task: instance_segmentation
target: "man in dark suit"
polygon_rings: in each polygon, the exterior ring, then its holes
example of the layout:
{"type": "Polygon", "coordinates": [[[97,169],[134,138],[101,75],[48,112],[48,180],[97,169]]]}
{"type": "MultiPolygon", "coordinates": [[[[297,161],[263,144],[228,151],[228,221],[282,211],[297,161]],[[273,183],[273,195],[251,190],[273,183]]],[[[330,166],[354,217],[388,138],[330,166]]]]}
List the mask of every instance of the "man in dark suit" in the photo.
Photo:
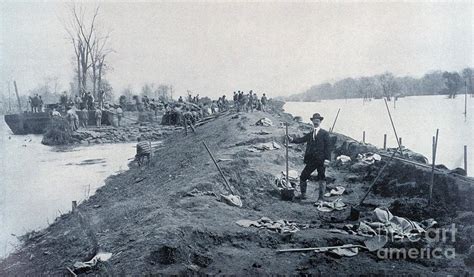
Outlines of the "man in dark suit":
{"type": "Polygon", "coordinates": [[[322,200],[326,189],[325,174],[325,168],[329,163],[331,150],[330,145],[329,133],[325,130],[320,128],[321,121],[324,119],[319,113],[315,113],[311,118],[314,128],[313,130],[302,137],[295,138],[289,137],[289,142],[296,143],[307,143],[304,159],[305,167],[300,176],[301,199],[306,199],[306,195],[307,181],[311,175],[316,169],[318,173],[317,179],[319,182],[319,199],[322,200]]]}

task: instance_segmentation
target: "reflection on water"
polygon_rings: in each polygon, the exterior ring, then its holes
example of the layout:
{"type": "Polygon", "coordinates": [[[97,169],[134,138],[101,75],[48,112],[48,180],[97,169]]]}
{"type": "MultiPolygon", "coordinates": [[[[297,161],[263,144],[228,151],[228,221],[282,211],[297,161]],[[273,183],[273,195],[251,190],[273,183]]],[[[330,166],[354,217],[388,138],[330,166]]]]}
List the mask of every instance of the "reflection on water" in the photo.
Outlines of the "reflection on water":
{"type": "MultiPolygon", "coordinates": [[[[424,155],[431,161],[432,137],[439,128],[439,134],[437,155],[436,162],[444,164],[449,168],[464,167],[464,144],[468,149],[468,175],[474,176],[474,121],[474,98],[468,98],[468,103],[467,117],[464,116],[464,95],[460,95],[455,99],[446,99],[446,96],[419,96],[400,98],[396,103],[395,109],[393,102],[388,102],[398,136],[402,138],[403,145],[424,155]]],[[[290,102],[285,104],[284,109],[295,116],[301,116],[305,122],[309,122],[311,115],[317,111],[325,117],[322,127],[328,130],[333,124],[338,110],[341,109],[334,130],[336,132],[344,134],[361,141],[364,130],[366,134],[366,142],[370,143],[379,147],[383,147],[383,135],[387,134],[389,147],[395,147],[397,144],[384,101],[381,99],[363,103],[362,99],[350,99],[346,100],[327,100],[319,102],[290,102]]]]}
{"type": "Polygon", "coordinates": [[[42,136],[38,135],[17,136],[12,134],[2,117],[0,125],[0,257],[11,250],[16,241],[13,235],[21,235],[28,231],[35,230],[47,226],[47,222],[53,222],[58,215],[69,211],[73,200],[84,200],[96,191],[110,175],[127,169],[128,159],[133,157],[135,153],[135,143],[71,147],[49,147],[41,144],[42,136]]]}

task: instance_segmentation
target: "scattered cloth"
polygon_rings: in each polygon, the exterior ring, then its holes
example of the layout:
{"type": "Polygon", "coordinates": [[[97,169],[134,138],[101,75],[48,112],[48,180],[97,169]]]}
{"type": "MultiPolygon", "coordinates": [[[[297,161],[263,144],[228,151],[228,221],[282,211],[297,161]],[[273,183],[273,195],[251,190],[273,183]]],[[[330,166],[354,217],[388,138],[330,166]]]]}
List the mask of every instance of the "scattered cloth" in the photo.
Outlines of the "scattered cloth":
{"type": "Polygon", "coordinates": [[[259,119],[256,123],[257,126],[264,126],[266,127],[273,126],[273,124],[271,120],[267,118],[263,118],[259,119]]]}
{"type": "Polygon", "coordinates": [[[275,177],[275,183],[278,189],[290,188],[294,188],[299,181],[299,179],[298,172],[295,170],[289,170],[288,173],[288,180],[290,184],[286,184],[286,172],[284,171],[282,171],[280,175],[275,177]]]}
{"type": "Polygon", "coordinates": [[[425,220],[421,223],[416,222],[402,217],[395,216],[387,209],[376,208],[373,213],[373,221],[364,221],[360,222],[357,232],[358,234],[375,235],[387,235],[385,234],[393,235],[394,238],[402,238],[406,237],[409,238],[420,235],[430,228],[438,223],[432,219],[425,220]]]}
{"type": "Polygon", "coordinates": [[[240,226],[246,228],[251,227],[249,226],[259,227],[261,226],[259,222],[258,224],[258,221],[254,221],[245,219],[241,220],[238,220],[236,223],[240,226]]]}
{"type": "Polygon", "coordinates": [[[221,201],[222,201],[230,205],[232,205],[240,208],[241,206],[242,208],[242,202],[239,196],[233,195],[228,195],[228,196],[221,194],[221,201]]]}
{"type": "Polygon", "coordinates": [[[79,270],[87,270],[91,269],[96,266],[98,262],[104,262],[108,260],[112,257],[112,253],[100,252],[94,256],[90,261],[84,262],[77,262],[73,265],[73,269],[74,271],[79,270]]]}
{"type": "Polygon", "coordinates": [[[194,188],[194,189],[188,192],[187,192],[185,196],[193,197],[200,196],[217,196],[214,192],[210,191],[201,191],[196,188],[194,188]]]}
{"type": "Polygon", "coordinates": [[[381,160],[381,156],[378,154],[373,153],[369,152],[368,153],[360,154],[358,154],[357,159],[360,161],[369,165],[381,160]]]}
{"type": "Polygon", "coordinates": [[[262,130],[253,134],[262,135],[268,135],[272,133],[268,132],[262,130]]]}
{"type": "Polygon", "coordinates": [[[233,159],[224,158],[220,158],[216,161],[218,162],[233,161],[233,159]]]}
{"type": "Polygon", "coordinates": [[[240,220],[236,222],[239,226],[247,228],[251,226],[257,227],[262,229],[263,228],[280,233],[293,233],[299,231],[299,228],[298,228],[296,223],[292,223],[288,221],[279,219],[281,220],[273,221],[267,217],[263,217],[256,221],[248,220],[240,220]]]}
{"type": "Polygon", "coordinates": [[[338,196],[342,195],[345,191],[345,188],[341,186],[337,186],[337,187],[333,189],[332,188],[330,192],[324,194],[325,197],[338,196]]]}
{"type": "Polygon", "coordinates": [[[343,155],[341,155],[337,157],[336,160],[336,161],[340,161],[343,164],[345,164],[351,161],[351,158],[349,156],[343,155]]]}
{"type": "Polygon", "coordinates": [[[343,203],[341,198],[339,198],[335,200],[330,202],[326,201],[321,201],[321,200],[315,203],[314,205],[317,206],[317,210],[321,211],[322,212],[331,212],[335,210],[341,210],[345,209],[347,205],[344,203],[343,203]]]}
{"type": "Polygon", "coordinates": [[[266,143],[261,143],[256,145],[252,145],[249,149],[248,147],[248,151],[253,152],[260,152],[270,150],[281,149],[281,147],[278,143],[274,142],[270,142],[266,143]]]}
{"type": "Polygon", "coordinates": [[[322,248],[313,251],[317,253],[328,252],[335,254],[341,257],[346,256],[344,257],[349,257],[356,256],[359,252],[359,246],[354,245],[350,244],[340,246],[331,248],[320,247],[322,248]]]}

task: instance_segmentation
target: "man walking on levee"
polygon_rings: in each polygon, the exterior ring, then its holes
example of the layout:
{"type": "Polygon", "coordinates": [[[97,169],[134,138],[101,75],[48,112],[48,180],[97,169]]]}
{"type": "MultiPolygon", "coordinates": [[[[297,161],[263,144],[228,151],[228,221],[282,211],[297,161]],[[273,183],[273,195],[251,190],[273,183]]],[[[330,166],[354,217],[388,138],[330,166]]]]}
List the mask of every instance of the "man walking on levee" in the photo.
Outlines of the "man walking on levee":
{"type": "Polygon", "coordinates": [[[312,131],[301,137],[294,138],[290,136],[288,138],[291,143],[307,143],[304,159],[305,167],[301,173],[300,178],[300,188],[301,192],[300,199],[306,199],[307,180],[310,178],[312,171],[313,173],[316,169],[318,173],[317,179],[319,183],[319,200],[323,200],[326,187],[326,183],[325,168],[329,163],[331,151],[330,144],[329,133],[320,127],[321,122],[324,118],[319,113],[315,113],[311,118],[314,127],[312,131]]]}

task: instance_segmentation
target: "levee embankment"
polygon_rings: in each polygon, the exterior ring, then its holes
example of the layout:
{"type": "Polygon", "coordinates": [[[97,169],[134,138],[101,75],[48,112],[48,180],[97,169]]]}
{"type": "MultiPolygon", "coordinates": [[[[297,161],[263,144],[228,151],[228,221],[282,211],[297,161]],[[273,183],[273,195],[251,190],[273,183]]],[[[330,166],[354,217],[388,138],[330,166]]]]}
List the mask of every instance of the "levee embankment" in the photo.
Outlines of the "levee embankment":
{"type": "MultiPolygon", "coordinates": [[[[290,134],[303,134],[309,126],[294,121],[288,114],[255,112],[225,114],[197,128],[196,133],[188,134],[178,133],[165,139],[162,147],[156,150],[151,165],[141,168],[133,167],[126,172],[109,178],[104,187],[77,207],[76,212],[63,215],[46,229],[26,235],[22,247],[0,263],[0,275],[64,275],[79,261],[88,261],[99,251],[113,253],[107,262],[100,263],[84,274],[117,275],[174,274],[220,274],[251,275],[274,274],[419,274],[423,275],[472,274],[472,255],[469,249],[473,243],[473,179],[438,171],[433,188],[434,204],[427,206],[430,169],[399,161],[391,161],[360,209],[362,219],[369,216],[376,207],[387,208],[394,214],[417,221],[432,218],[438,222],[438,228],[446,228],[454,223],[458,230],[454,241],[389,242],[386,247],[412,249],[443,247],[455,248],[455,257],[430,258],[420,257],[401,259],[382,257],[373,252],[363,251],[352,257],[338,257],[325,253],[277,253],[276,249],[340,245],[349,243],[362,244],[366,237],[334,231],[344,229],[347,224],[357,225],[360,221],[348,219],[350,207],[330,213],[318,211],[314,205],[317,197],[317,182],[309,181],[309,199],[301,201],[282,201],[274,179],[285,169],[284,130],[279,123],[288,121],[290,134]],[[263,217],[273,221],[282,220],[290,221],[298,228],[297,232],[282,233],[269,228],[243,227],[235,223],[241,219],[257,220],[263,217]],[[220,194],[227,194],[221,176],[203,146],[203,140],[209,146],[230,184],[243,202],[241,209],[218,200],[220,194]],[[258,152],[255,147],[267,142],[275,142],[275,149],[258,152]],[[274,126],[256,126],[255,122],[264,117],[270,119],[274,126]]],[[[336,133],[333,137],[335,156],[345,154],[353,159],[345,164],[333,161],[327,169],[330,189],[339,186],[346,188],[340,199],[348,205],[356,205],[388,158],[369,164],[357,162],[357,153],[384,152],[336,133]]],[[[304,145],[289,145],[289,167],[300,172],[303,167],[304,145]]]]}

